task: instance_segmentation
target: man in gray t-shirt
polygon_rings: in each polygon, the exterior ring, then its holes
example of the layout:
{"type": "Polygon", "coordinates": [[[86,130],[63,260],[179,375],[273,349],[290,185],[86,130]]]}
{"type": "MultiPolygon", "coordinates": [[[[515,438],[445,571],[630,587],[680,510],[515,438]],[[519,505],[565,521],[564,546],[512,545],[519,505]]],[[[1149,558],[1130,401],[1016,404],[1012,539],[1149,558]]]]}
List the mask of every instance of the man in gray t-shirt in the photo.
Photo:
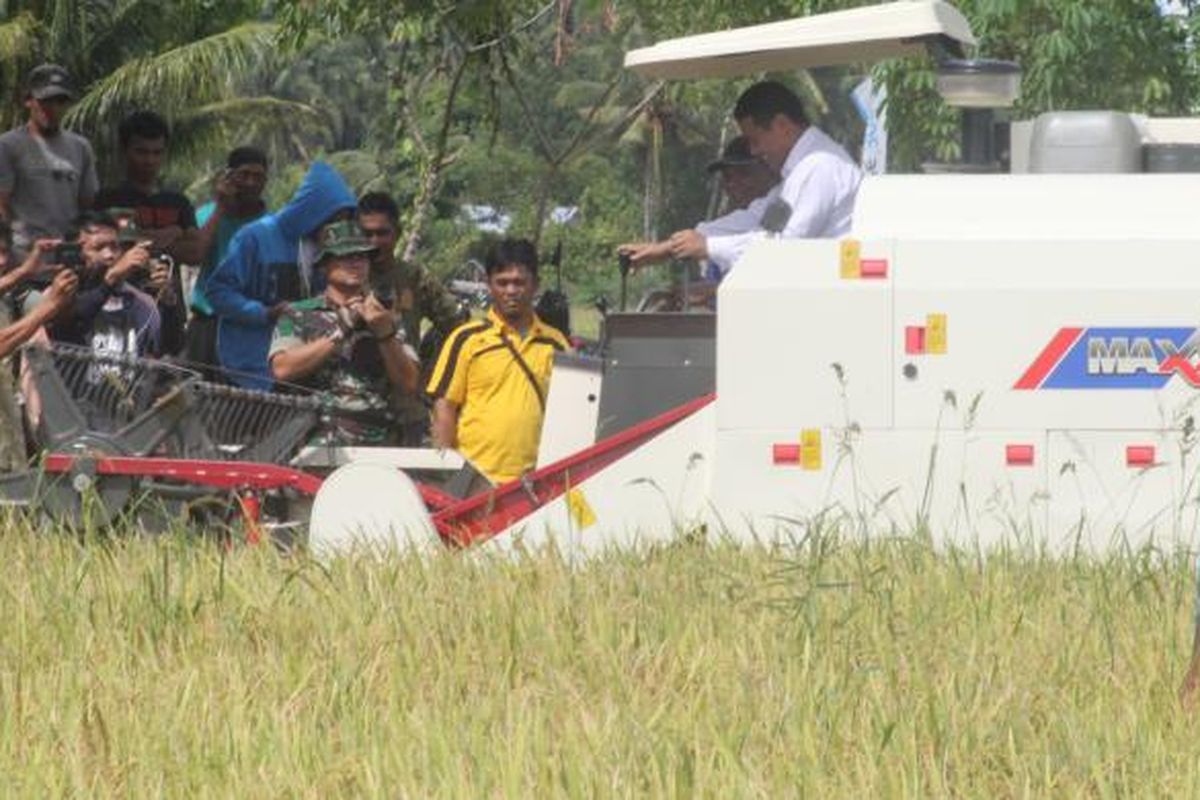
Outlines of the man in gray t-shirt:
{"type": "Polygon", "coordinates": [[[44,64],[32,70],[27,79],[25,104],[30,114],[27,123],[0,136],[0,217],[12,224],[15,252],[21,258],[36,239],[63,237],[82,210],[89,208],[99,188],[92,147],[86,138],[61,128],[60,122],[75,95],[68,72],[59,65],[44,64]]]}

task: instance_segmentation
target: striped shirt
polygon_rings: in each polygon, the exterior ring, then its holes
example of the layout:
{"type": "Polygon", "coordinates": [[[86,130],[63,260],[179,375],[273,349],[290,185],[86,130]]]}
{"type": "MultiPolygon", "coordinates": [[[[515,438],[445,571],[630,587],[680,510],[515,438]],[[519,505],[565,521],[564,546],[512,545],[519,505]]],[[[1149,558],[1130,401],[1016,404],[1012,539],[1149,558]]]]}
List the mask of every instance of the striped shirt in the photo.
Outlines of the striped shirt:
{"type": "Polygon", "coordinates": [[[427,391],[434,399],[446,399],[459,408],[457,439],[459,452],[492,482],[501,483],[518,478],[535,466],[554,354],[569,350],[569,344],[559,331],[536,317],[524,337],[508,325],[494,310],[489,310],[485,319],[468,322],[455,329],[445,342],[429,380],[427,391]]]}

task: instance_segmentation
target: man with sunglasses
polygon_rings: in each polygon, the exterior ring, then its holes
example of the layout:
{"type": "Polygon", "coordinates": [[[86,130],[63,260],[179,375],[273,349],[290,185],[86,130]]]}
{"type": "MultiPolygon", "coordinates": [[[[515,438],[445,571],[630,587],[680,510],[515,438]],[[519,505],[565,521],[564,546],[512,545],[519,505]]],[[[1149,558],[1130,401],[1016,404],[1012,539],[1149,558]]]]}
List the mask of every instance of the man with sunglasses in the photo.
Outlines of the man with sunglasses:
{"type": "Polygon", "coordinates": [[[76,94],[68,73],[63,67],[53,64],[43,64],[33,69],[27,77],[25,100],[28,116],[27,123],[0,136],[0,218],[12,225],[15,256],[22,259],[35,240],[61,238],[66,234],[82,210],[90,208],[98,189],[94,152],[87,138],[61,128],[61,121],[76,94]]]}
{"type": "MultiPolygon", "coordinates": [[[[414,349],[422,344],[422,325],[426,320],[437,334],[437,341],[441,341],[465,320],[460,312],[458,303],[437,278],[419,265],[403,262],[396,255],[400,231],[399,209],[394,199],[385,192],[371,192],[359,197],[357,220],[363,235],[373,247],[370,274],[370,281],[373,293],[392,313],[397,325],[404,331],[406,340],[414,349]]],[[[398,403],[398,416],[401,429],[400,444],[406,446],[421,446],[429,435],[429,410],[421,397],[411,394],[401,397],[398,403]]]]}

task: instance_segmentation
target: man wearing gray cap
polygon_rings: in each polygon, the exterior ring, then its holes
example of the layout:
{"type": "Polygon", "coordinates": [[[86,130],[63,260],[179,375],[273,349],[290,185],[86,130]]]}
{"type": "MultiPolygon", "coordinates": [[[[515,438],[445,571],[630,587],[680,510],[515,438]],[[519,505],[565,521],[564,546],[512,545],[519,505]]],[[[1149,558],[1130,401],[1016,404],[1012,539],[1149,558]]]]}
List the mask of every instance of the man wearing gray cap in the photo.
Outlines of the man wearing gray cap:
{"type": "Polygon", "coordinates": [[[779,175],[761,159],[753,155],[746,137],[739,135],[728,142],[722,152],[721,158],[709,164],[706,170],[710,173],[719,172],[721,187],[727,201],[727,211],[745,208],[758,198],[767,194],[779,181],[779,175]]]}
{"type": "MultiPolygon", "coordinates": [[[[767,194],[779,181],[779,175],[761,159],[752,154],[746,136],[737,136],[726,144],[719,159],[710,163],[707,168],[708,173],[719,173],[721,189],[725,196],[727,212],[745,208],[758,198],[767,194]]],[[[635,265],[670,259],[672,252],[672,243],[669,239],[658,242],[630,243],[621,246],[618,251],[629,256],[635,265]]],[[[717,235],[728,232],[721,227],[721,219],[698,223],[696,229],[707,235],[717,235]]],[[[719,273],[707,277],[720,278],[719,273]]]]}
{"type": "Polygon", "coordinates": [[[89,208],[99,188],[92,147],[86,138],[61,128],[61,120],[76,94],[68,73],[62,66],[43,63],[27,75],[25,99],[28,122],[0,136],[0,217],[13,225],[14,250],[21,258],[35,240],[60,238],[69,230],[80,211],[89,208]]]}

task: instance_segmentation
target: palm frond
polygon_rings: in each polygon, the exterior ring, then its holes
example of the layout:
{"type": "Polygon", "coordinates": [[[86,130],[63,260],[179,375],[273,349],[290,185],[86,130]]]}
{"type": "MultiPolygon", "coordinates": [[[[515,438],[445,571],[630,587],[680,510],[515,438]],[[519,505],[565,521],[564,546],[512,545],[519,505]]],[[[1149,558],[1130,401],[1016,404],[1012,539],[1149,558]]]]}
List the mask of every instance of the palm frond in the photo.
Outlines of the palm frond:
{"type": "Polygon", "coordinates": [[[216,101],[185,112],[177,116],[177,124],[204,124],[249,121],[253,119],[270,123],[285,119],[291,116],[298,116],[314,120],[321,116],[320,110],[306,103],[273,96],[258,96],[254,97],[237,97],[216,101]],[[271,117],[279,119],[262,119],[265,117],[271,117]]]}
{"type": "Polygon", "coordinates": [[[272,58],[275,52],[276,25],[264,23],[246,23],[194,42],[148,57],[132,60],[93,84],[70,112],[67,123],[86,132],[99,132],[123,113],[137,106],[152,106],[170,117],[186,109],[221,99],[234,91],[239,83],[272,58]]]}
{"type": "Polygon", "coordinates": [[[56,55],[78,50],[77,44],[74,39],[75,4],[69,0],[55,0],[50,6],[48,30],[49,38],[47,50],[56,55]]]}
{"type": "Polygon", "coordinates": [[[38,35],[40,26],[36,18],[27,10],[0,25],[0,60],[7,65],[14,65],[29,61],[38,51],[38,35]]]}
{"type": "Polygon", "coordinates": [[[232,98],[211,103],[176,116],[173,126],[171,172],[175,178],[181,173],[194,174],[207,171],[206,165],[215,152],[222,155],[233,146],[252,143],[265,149],[276,162],[297,158],[301,149],[324,149],[334,139],[328,128],[329,122],[321,110],[304,103],[270,96],[232,98]]]}
{"type": "Polygon", "coordinates": [[[90,47],[93,52],[113,46],[118,46],[128,41],[143,38],[156,19],[161,19],[162,7],[158,0],[123,0],[114,5],[103,26],[96,31],[90,43],[90,47]]]}
{"type": "Polygon", "coordinates": [[[323,140],[329,138],[329,120],[321,110],[305,103],[269,96],[232,98],[208,104],[180,115],[175,120],[175,146],[181,147],[184,139],[196,139],[236,135],[248,140],[263,141],[278,137],[291,137],[300,136],[324,144],[323,140]]]}
{"type": "Polygon", "coordinates": [[[40,36],[44,29],[32,13],[25,10],[0,25],[0,63],[4,63],[4,69],[0,70],[0,128],[7,129],[17,122],[25,112],[20,101],[24,70],[36,62],[41,53],[40,36]]]}

